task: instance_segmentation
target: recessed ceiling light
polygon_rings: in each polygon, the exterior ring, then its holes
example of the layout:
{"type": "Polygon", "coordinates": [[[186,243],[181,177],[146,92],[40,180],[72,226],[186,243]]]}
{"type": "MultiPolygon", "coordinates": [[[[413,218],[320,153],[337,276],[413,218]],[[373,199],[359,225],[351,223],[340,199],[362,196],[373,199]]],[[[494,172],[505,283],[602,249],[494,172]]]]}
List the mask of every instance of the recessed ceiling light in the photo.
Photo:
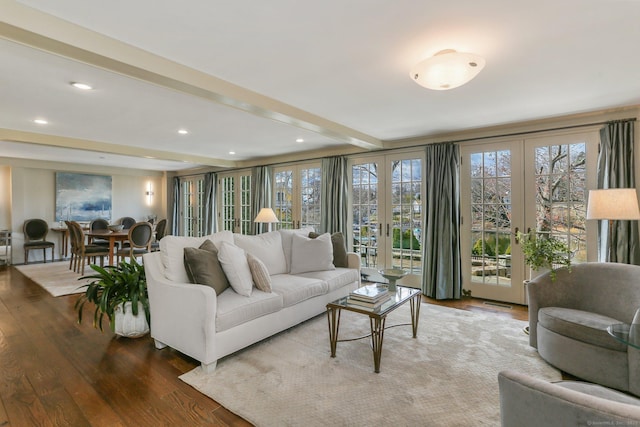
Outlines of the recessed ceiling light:
{"type": "Polygon", "coordinates": [[[303,143],[304,141],[304,139],[302,138],[297,138],[296,141],[298,143],[303,143]]]}
{"type": "Polygon", "coordinates": [[[92,86],[89,85],[84,83],[78,82],[71,82],[71,85],[78,89],[85,90],[89,90],[93,89],[92,86]]]}
{"type": "Polygon", "coordinates": [[[177,131],[179,132],[178,133],[182,135],[185,135],[189,133],[186,129],[181,129],[177,131]]]}
{"type": "Polygon", "coordinates": [[[235,151],[229,151],[229,155],[235,155],[236,154],[235,151]]]}
{"type": "Polygon", "coordinates": [[[34,119],[33,122],[37,124],[43,125],[48,124],[48,121],[44,119],[34,119]]]}

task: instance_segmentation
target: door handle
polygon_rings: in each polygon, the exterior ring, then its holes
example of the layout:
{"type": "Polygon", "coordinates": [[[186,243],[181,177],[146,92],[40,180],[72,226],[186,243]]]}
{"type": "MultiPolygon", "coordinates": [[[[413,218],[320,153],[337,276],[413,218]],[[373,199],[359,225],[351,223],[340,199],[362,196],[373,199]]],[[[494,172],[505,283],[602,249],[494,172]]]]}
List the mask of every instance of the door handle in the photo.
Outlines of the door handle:
{"type": "Polygon", "coordinates": [[[386,237],[389,237],[390,226],[388,222],[386,225],[386,237]]]}
{"type": "Polygon", "coordinates": [[[515,227],[515,244],[519,244],[519,240],[520,240],[518,236],[519,230],[519,228],[517,227],[515,227]]]}

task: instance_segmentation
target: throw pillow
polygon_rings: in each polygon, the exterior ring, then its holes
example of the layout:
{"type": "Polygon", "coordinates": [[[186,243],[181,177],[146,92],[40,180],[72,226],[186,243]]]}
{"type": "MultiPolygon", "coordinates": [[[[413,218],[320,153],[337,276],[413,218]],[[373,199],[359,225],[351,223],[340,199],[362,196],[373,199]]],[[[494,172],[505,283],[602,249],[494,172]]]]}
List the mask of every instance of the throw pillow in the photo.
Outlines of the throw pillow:
{"type": "Polygon", "coordinates": [[[314,239],[298,234],[292,235],[291,266],[291,274],[295,274],[316,271],[335,270],[335,266],[332,262],[333,258],[333,250],[331,240],[329,233],[325,233],[314,239]]]}
{"type": "Polygon", "coordinates": [[[272,293],[271,280],[268,269],[265,265],[261,260],[250,253],[247,253],[247,261],[249,266],[253,281],[257,289],[258,289],[264,292],[272,293]]]}
{"type": "Polygon", "coordinates": [[[251,272],[248,263],[246,255],[244,250],[228,242],[221,242],[218,253],[218,258],[225,274],[231,286],[236,293],[245,296],[250,296],[253,288],[253,282],[251,272]]]}
{"type": "Polygon", "coordinates": [[[281,235],[283,251],[287,265],[287,272],[291,272],[291,260],[292,238],[293,234],[301,234],[307,236],[310,232],[314,232],[316,230],[312,227],[307,227],[300,229],[281,229],[277,231],[281,235]]]}
{"type": "Polygon", "coordinates": [[[230,286],[226,276],[218,259],[218,251],[212,241],[207,239],[199,248],[184,247],[184,261],[185,269],[191,283],[200,284],[212,287],[216,291],[216,295],[219,295],[230,286]]]}
{"type": "MultiPolygon", "coordinates": [[[[331,234],[331,240],[333,248],[333,263],[335,267],[339,267],[348,268],[348,261],[346,245],[344,237],[340,231],[335,233],[331,234]]],[[[313,238],[317,238],[320,234],[313,232],[307,237],[313,238]]]]}
{"type": "Polygon", "coordinates": [[[248,235],[234,234],[234,241],[235,245],[250,253],[262,261],[268,269],[270,275],[281,274],[286,274],[288,271],[282,244],[282,239],[279,232],[275,231],[256,235],[248,235]]]}

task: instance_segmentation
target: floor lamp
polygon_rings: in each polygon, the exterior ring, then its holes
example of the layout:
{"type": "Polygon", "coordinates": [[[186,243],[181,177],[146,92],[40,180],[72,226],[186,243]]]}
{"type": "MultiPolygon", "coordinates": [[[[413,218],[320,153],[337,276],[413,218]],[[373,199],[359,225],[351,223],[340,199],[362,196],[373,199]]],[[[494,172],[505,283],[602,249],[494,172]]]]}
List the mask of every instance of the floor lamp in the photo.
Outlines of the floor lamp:
{"type": "MultiPolygon", "coordinates": [[[[607,189],[590,190],[589,194],[586,220],[607,220],[609,233],[607,239],[608,243],[613,235],[614,222],[618,220],[640,220],[640,212],[636,190],[633,188],[607,189]]],[[[608,244],[606,261],[610,263],[614,249],[614,245],[608,244]]]]}
{"type": "Polygon", "coordinates": [[[262,208],[254,220],[255,223],[268,223],[268,231],[271,231],[271,223],[278,223],[279,221],[274,211],[270,208],[262,208]]]}

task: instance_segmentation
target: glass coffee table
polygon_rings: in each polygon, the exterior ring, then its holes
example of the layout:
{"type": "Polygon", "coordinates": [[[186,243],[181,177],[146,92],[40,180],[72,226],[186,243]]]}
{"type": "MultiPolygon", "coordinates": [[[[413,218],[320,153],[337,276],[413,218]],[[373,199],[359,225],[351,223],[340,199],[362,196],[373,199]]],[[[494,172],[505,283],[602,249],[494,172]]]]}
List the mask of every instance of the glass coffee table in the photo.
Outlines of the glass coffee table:
{"type": "Polygon", "coordinates": [[[607,327],[607,332],[616,339],[621,342],[637,349],[640,349],[640,324],[627,324],[622,323],[618,324],[614,324],[607,327]]]}
{"type": "MultiPolygon", "coordinates": [[[[385,325],[387,315],[408,301],[410,302],[411,316],[411,324],[413,331],[413,338],[416,338],[418,326],[421,297],[421,290],[407,287],[397,286],[396,291],[391,293],[391,298],[375,309],[371,310],[349,303],[347,297],[343,297],[326,305],[329,328],[329,334],[331,350],[331,357],[336,357],[336,353],[337,343],[343,341],[353,341],[351,340],[338,340],[338,336],[341,310],[345,310],[369,316],[370,320],[371,335],[371,339],[374,361],[374,372],[379,373],[385,325]]],[[[366,338],[367,336],[355,339],[366,338]]],[[[394,326],[403,326],[408,324],[394,326]]]]}

